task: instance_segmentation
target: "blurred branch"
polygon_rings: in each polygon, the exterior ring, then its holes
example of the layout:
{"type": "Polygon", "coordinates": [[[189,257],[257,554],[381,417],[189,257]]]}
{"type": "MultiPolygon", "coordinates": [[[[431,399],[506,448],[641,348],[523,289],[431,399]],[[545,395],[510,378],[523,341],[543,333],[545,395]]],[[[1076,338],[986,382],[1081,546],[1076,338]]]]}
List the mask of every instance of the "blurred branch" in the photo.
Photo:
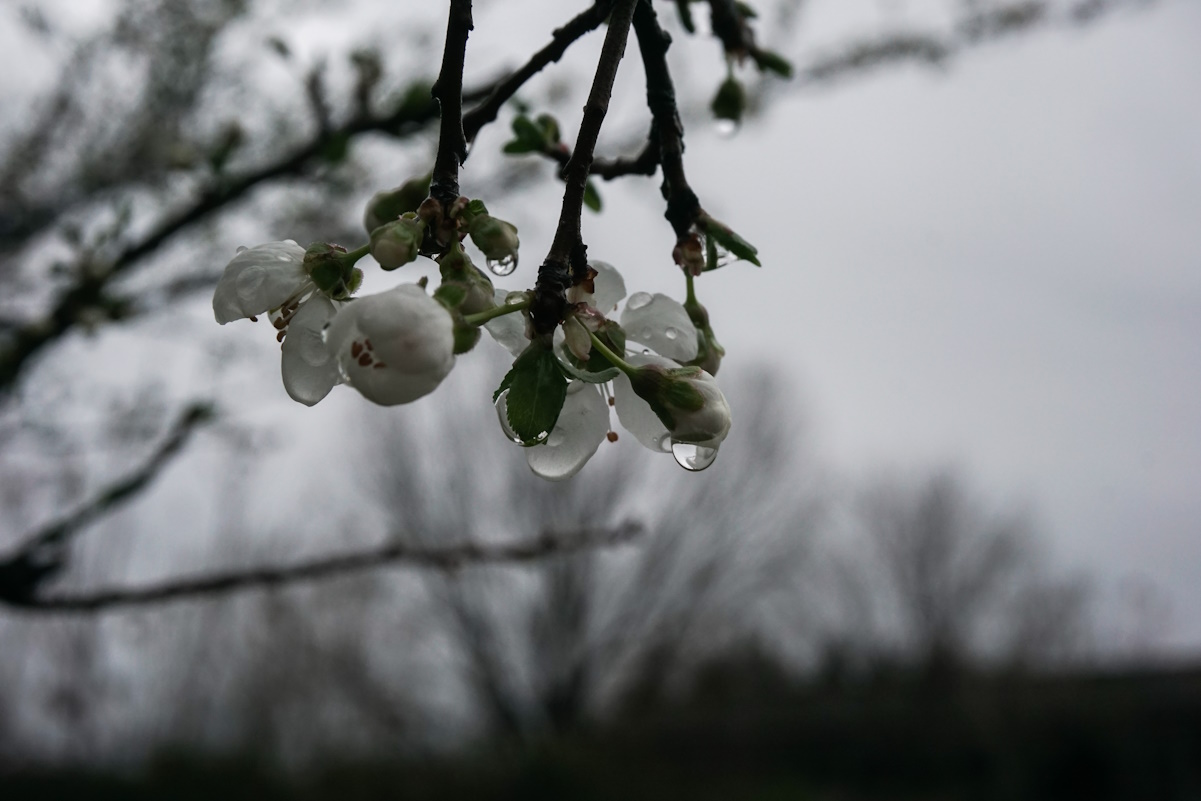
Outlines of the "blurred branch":
{"type": "MultiPolygon", "coordinates": [[[[72,287],[65,291],[42,318],[16,328],[7,346],[0,346],[0,397],[10,392],[29,360],[41,350],[72,330],[81,317],[97,310],[104,311],[106,319],[120,319],[129,313],[129,304],[108,295],[109,285],[175,236],[204,221],[246,195],[261,184],[303,174],[309,165],[323,158],[331,143],[350,140],[365,133],[380,132],[402,137],[430,123],[437,116],[437,106],[431,102],[416,103],[411,96],[388,114],[359,114],[324,133],[319,131],[313,138],[277,160],[240,176],[226,178],[204,192],[189,206],[164,219],[143,239],[119,252],[104,269],[97,269],[80,276],[72,287]]],[[[475,97],[484,93],[476,90],[467,96],[475,97]]]]}
{"type": "Polygon", "coordinates": [[[520,68],[495,86],[491,93],[481,103],[464,115],[463,124],[467,142],[473,141],[481,128],[495,120],[501,107],[532,77],[551,63],[558,62],[569,46],[585,34],[597,28],[607,17],[615,0],[596,0],[593,5],[553,32],[551,43],[536,53],[520,68]]]}
{"type": "Polygon", "coordinates": [[[197,427],[213,419],[213,409],[208,403],[194,403],[181,414],[162,443],[138,470],[102,490],[97,497],[73,513],[46,526],[31,536],[9,557],[0,562],[0,604],[25,605],[32,602],[41,584],[64,567],[67,542],[93,522],[143,491],[181,451],[197,427]]]}
{"type": "Polygon", "coordinates": [[[611,528],[581,530],[569,537],[545,533],[537,539],[522,543],[489,544],[471,543],[438,547],[421,546],[395,541],[370,550],[315,559],[291,565],[222,572],[203,577],[178,579],[142,587],[103,590],[86,594],[17,599],[0,598],[11,605],[34,612],[93,613],[119,607],[143,606],[183,599],[209,596],[245,589],[276,586],[335,577],[344,574],[399,564],[451,572],[473,564],[522,564],[536,562],[551,556],[592,548],[609,547],[630,542],[642,533],[641,525],[629,522],[611,528]]]}

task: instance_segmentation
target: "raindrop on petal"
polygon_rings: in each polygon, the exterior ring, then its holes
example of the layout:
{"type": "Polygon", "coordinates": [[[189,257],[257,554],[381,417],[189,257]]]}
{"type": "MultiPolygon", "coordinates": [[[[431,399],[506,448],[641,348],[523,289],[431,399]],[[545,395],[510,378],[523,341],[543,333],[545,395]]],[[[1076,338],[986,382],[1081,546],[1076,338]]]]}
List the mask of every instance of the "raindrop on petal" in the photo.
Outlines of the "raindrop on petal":
{"type": "Polygon", "coordinates": [[[693,472],[700,472],[713,464],[717,456],[718,449],[698,444],[672,441],[671,446],[671,451],[677,463],[686,470],[693,472]]]}
{"type": "Polygon", "coordinates": [[[634,310],[642,308],[648,305],[652,302],[653,298],[651,294],[644,292],[637,292],[630,296],[625,307],[628,309],[634,310]]]}

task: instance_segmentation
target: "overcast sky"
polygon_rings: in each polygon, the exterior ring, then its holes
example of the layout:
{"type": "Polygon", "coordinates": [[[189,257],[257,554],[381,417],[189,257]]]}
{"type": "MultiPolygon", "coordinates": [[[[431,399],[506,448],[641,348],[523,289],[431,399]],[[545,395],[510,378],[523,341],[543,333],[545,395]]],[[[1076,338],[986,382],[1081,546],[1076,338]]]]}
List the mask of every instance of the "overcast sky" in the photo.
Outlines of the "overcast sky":
{"type": "MultiPolygon", "coordinates": [[[[960,466],[994,497],[1032,504],[1061,564],[1084,568],[1109,582],[1140,576],[1154,582],[1171,602],[1171,644],[1201,653],[1201,46],[1201,3],[1165,0],[1144,12],[1118,14],[1084,31],[1047,30],[975,49],[940,71],[906,66],[830,88],[782,92],[762,115],[729,140],[702,126],[689,130],[686,159],[692,181],[707,208],[759,246],[764,268],[736,264],[703,278],[698,288],[727,350],[730,369],[766,361],[792,381],[820,454],[851,478],[884,467],[960,466]]],[[[584,221],[591,254],[621,266],[632,289],[681,293],[678,272],[667,263],[671,240],[654,182],[603,186],[607,211],[584,221]]],[[[468,67],[481,77],[545,41],[546,27],[488,22],[504,16],[505,4],[481,3],[468,67]]],[[[804,39],[788,53],[801,62],[826,38],[855,26],[858,12],[885,7],[898,24],[918,24],[927,3],[824,2],[802,18],[804,39]]],[[[548,241],[560,188],[551,181],[492,211],[515,220],[523,229],[523,266],[509,282],[529,282],[548,241]]],[[[672,57],[690,66],[681,82],[708,92],[721,71],[707,39],[676,47],[672,57]]],[[[625,65],[611,131],[641,130],[642,94],[636,66],[625,65]]],[[[288,406],[287,418],[314,429],[346,407],[332,402],[312,411],[288,406]]],[[[567,68],[587,69],[600,43],[596,36],[569,53],[567,68]]],[[[478,145],[504,141],[501,127],[478,145]]]]}

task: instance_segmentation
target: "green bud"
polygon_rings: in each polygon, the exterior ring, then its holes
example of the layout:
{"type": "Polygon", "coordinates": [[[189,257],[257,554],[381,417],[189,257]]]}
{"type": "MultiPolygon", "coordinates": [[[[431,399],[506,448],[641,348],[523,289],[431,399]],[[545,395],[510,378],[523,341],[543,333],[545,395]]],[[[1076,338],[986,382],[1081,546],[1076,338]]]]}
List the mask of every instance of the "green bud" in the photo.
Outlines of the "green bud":
{"type": "Polygon", "coordinates": [[[453,352],[457,355],[465,353],[473,349],[480,339],[482,330],[478,327],[459,323],[455,325],[454,334],[454,345],[453,352]]]}
{"type": "Polygon", "coordinates": [[[407,212],[415,212],[428,195],[431,176],[427,174],[409,180],[397,188],[375,194],[367,204],[363,222],[366,231],[370,233],[380,226],[397,219],[407,212]]]}
{"type": "Polygon", "coordinates": [[[456,240],[439,261],[440,272],[444,286],[448,284],[458,285],[464,288],[465,296],[454,305],[464,314],[475,314],[495,307],[493,285],[488,277],[475,267],[470,258],[456,240]]]}
{"type": "Polygon", "coordinates": [[[380,226],[373,230],[370,237],[370,252],[384,270],[394,270],[414,260],[417,256],[424,238],[425,226],[411,211],[400,219],[380,226]]]}
{"type": "Polygon", "coordinates": [[[342,257],[346,254],[346,250],[339,246],[327,243],[314,243],[307,248],[303,261],[303,268],[320,291],[331,297],[344,291],[344,263],[342,257]]]}
{"type": "Polygon", "coordinates": [[[516,266],[518,255],[519,241],[516,226],[487,214],[482,214],[473,218],[467,230],[473,242],[484,254],[489,261],[516,266]]]}

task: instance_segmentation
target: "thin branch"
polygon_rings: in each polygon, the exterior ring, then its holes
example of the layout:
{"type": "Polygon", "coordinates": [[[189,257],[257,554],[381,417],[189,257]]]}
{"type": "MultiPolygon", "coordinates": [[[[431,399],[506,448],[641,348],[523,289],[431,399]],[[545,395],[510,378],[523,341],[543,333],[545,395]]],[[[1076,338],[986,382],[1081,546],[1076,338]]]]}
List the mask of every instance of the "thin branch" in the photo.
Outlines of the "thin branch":
{"type": "Polygon", "coordinates": [[[432,96],[438,101],[441,119],[438,148],[432,175],[430,195],[447,207],[459,197],[458,170],[467,155],[467,142],[464,131],[462,112],[462,87],[467,39],[473,27],[471,0],[451,0],[442,62],[439,76],[431,90],[432,96]]]}
{"type": "Polygon", "coordinates": [[[598,65],[577,137],[575,149],[564,170],[565,189],[558,226],[548,256],[540,267],[530,312],[535,331],[540,334],[548,334],[563,318],[566,306],[565,292],[572,282],[574,273],[582,273],[587,260],[581,232],[581,217],[587,181],[600,129],[606,115],[617,70],[624,53],[636,0],[619,0],[614,5],[598,65]]]}
{"type": "Polygon", "coordinates": [[[179,454],[197,427],[212,419],[212,407],[208,404],[199,403],[189,406],[177,419],[167,436],[141,467],[129,475],[105,488],[92,500],[72,513],[51,523],[29,537],[8,557],[0,561],[0,603],[22,605],[32,600],[43,582],[61,569],[65,563],[66,543],[91,523],[137,495],[159,476],[166,465],[179,454]]]}
{"type": "Polygon", "coordinates": [[[551,42],[536,53],[520,68],[498,84],[484,101],[464,115],[463,125],[467,142],[473,141],[482,127],[495,120],[502,106],[531,78],[548,65],[559,61],[571,44],[600,25],[607,17],[615,0],[596,0],[593,5],[553,32],[551,42]]]}
{"type": "MultiPolygon", "coordinates": [[[[659,149],[657,133],[653,127],[644,146],[635,156],[610,159],[595,158],[589,173],[590,177],[597,177],[607,181],[631,175],[654,175],[659,165],[659,149]]],[[[564,147],[550,147],[538,153],[560,164],[559,178],[564,179],[565,169],[571,158],[571,152],[564,147]]]]}
{"type": "Polygon", "coordinates": [[[630,542],[643,532],[639,524],[627,522],[613,528],[581,531],[569,537],[557,536],[549,530],[537,539],[522,543],[490,544],[471,543],[438,547],[416,546],[396,541],[371,550],[315,559],[286,566],[257,568],[219,573],[205,577],[178,579],[142,587],[112,589],[77,595],[63,595],[19,600],[1,599],[23,610],[41,613],[93,613],[118,608],[152,605],[170,601],[209,596],[253,588],[269,587],[330,578],[350,573],[398,564],[451,572],[470,565],[527,564],[552,556],[590,548],[610,547],[630,542]]]}
{"type": "Polygon", "coordinates": [[[646,74],[647,103],[659,137],[659,157],[663,170],[663,182],[662,191],[667,203],[666,217],[680,239],[686,237],[700,210],[699,200],[687,181],[683,163],[683,127],[679,116],[673,84],[666,58],[672,39],[660,26],[650,0],[640,0],[633,18],[633,24],[646,74]]]}

